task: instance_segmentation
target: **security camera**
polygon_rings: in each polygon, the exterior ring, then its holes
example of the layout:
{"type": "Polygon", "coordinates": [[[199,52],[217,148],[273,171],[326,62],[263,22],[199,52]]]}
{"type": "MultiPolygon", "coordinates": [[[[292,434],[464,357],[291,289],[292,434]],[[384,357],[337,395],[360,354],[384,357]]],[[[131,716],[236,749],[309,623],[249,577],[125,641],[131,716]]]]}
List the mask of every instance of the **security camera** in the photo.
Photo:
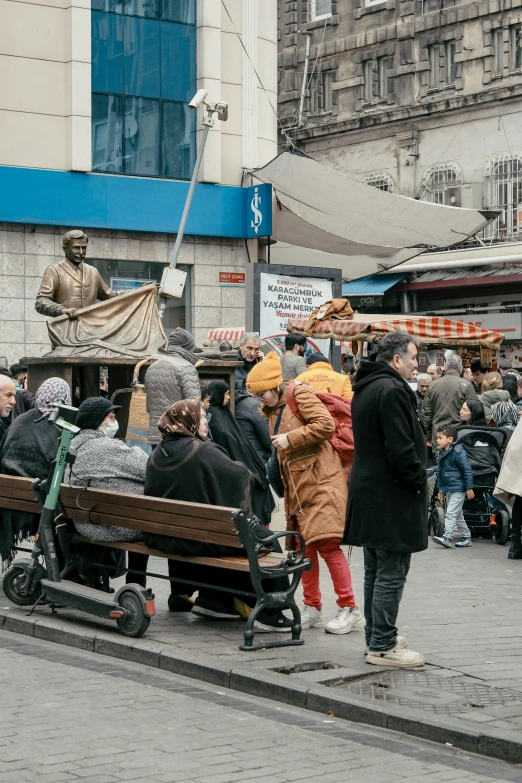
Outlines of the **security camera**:
{"type": "Polygon", "coordinates": [[[204,101],[208,94],[208,91],[205,89],[199,89],[195,95],[189,103],[189,107],[195,109],[199,108],[204,101]]]}

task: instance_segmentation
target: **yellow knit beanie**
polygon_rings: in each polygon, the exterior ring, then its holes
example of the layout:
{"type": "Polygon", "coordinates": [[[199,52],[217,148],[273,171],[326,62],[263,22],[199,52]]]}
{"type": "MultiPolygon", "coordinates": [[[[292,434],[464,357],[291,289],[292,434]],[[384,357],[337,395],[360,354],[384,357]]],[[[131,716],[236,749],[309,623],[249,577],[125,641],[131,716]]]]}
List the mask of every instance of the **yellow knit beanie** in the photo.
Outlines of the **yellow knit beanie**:
{"type": "Polygon", "coordinates": [[[252,393],[258,393],[277,388],[283,383],[281,362],[277,352],[269,352],[264,360],[254,366],[247,376],[246,386],[252,393]]]}

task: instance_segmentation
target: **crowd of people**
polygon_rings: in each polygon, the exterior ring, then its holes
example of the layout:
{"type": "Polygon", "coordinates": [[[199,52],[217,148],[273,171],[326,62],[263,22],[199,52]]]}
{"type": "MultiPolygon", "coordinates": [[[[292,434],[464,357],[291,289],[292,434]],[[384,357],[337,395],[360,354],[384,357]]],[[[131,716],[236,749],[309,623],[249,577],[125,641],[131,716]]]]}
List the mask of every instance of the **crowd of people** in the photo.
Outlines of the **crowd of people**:
{"type": "MultiPolygon", "coordinates": [[[[311,352],[304,335],[287,335],[284,354],[262,352],[258,333],[245,333],[238,348],[234,395],[235,411],[231,413],[231,388],[221,379],[202,385],[197,370],[201,357],[191,334],[180,327],[170,334],[166,355],[149,366],[145,378],[151,454],[118,438],[117,410],[104,393],[80,404],[76,422],[80,430],[70,446],[75,458],[64,479],[72,484],[241,509],[256,517],[261,538],[269,535],[276,486],[283,501],[288,532],[300,533],[313,568],[303,573],[302,629],[320,628],[340,636],[364,626],[367,663],[410,668],[424,664],[423,654],[410,650],[407,638],[398,634],[397,617],[412,554],[428,547],[428,466],[435,463],[440,501],[446,502],[445,532],[433,540],[449,549],[456,529],[459,547],[470,547],[472,538],[462,512],[464,500],[473,498],[473,474],[465,448],[457,441],[462,428],[501,428],[511,438],[497,484],[498,503],[515,498],[510,558],[521,558],[522,482],[515,467],[522,441],[517,425],[522,409],[522,379],[505,361],[495,373],[473,363],[465,374],[460,356],[451,353],[443,368],[433,365],[418,375],[418,342],[411,335],[398,331],[385,335],[351,375],[336,372],[325,355],[311,352]],[[364,614],[359,608],[342,544],[364,547],[364,614]],[[337,410],[351,414],[354,452],[348,463],[335,437],[338,425],[337,410]],[[319,560],[325,563],[338,601],[335,617],[323,616],[319,560]],[[327,398],[338,402],[329,408],[327,398]]],[[[4,423],[1,449],[2,473],[45,479],[56,453],[57,433],[45,423],[54,402],[71,403],[71,391],[63,379],[47,379],[33,396],[24,390],[24,366],[15,366],[0,376],[0,422],[4,423]]],[[[204,618],[232,620],[249,617],[253,604],[243,593],[253,591],[249,574],[168,560],[171,588],[168,603],[171,612],[191,612],[204,618]],[[198,590],[194,598],[193,581],[220,586],[198,590]]],[[[100,542],[143,541],[153,549],[185,556],[224,556],[238,553],[228,547],[72,520],[84,540],[100,542]]],[[[18,540],[35,534],[39,519],[30,513],[2,510],[0,530],[0,557],[9,563],[18,540]]],[[[292,621],[280,610],[264,610],[255,622],[263,631],[290,632],[292,621]]],[[[129,552],[126,580],[146,585],[147,555],[129,552]]],[[[286,580],[277,579],[269,588],[285,590],[286,580]]],[[[279,552],[277,542],[268,546],[279,552]]]]}

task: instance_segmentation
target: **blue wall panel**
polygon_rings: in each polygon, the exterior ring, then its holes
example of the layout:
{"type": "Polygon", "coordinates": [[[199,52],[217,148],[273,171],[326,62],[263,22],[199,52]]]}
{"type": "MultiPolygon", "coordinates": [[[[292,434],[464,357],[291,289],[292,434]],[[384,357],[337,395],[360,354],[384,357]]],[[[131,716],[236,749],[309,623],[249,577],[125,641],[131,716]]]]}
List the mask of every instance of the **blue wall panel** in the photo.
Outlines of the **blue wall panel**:
{"type": "MultiPolygon", "coordinates": [[[[177,233],[189,183],[185,182],[100,174],[89,174],[11,167],[0,167],[0,221],[86,228],[104,228],[124,230],[177,233]]],[[[196,235],[241,238],[247,238],[247,189],[239,187],[197,184],[186,233],[196,235]]]]}

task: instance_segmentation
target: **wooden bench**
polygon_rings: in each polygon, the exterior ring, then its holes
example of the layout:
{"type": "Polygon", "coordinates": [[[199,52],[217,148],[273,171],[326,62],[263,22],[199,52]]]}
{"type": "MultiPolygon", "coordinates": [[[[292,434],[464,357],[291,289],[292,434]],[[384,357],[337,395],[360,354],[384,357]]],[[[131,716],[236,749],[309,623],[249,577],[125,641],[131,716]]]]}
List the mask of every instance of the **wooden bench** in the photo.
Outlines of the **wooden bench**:
{"type": "MultiPolygon", "coordinates": [[[[214,557],[186,557],[162,552],[139,542],[88,542],[100,546],[234,571],[249,572],[255,592],[249,593],[190,580],[185,577],[178,581],[198,587],[211,587],[227,592],[256,598],[256,604],[246,624],[242,651],[304,643],[300,638],[300,614],[295,602],[295,591],[300,581],[302,571],[311,568],[311,562],[303,557],[304,543],[300,534],[293,534],[300,543],[299,552],[277,553],[266,553],[266,545],[272,540],[285,537],[287,533],[272,533],[269,539],[257,537],[258,526],[241,511],[235,509],[135,495],[91,488],[74,487],[63,484],[60,493],[60,501],[64,516],[68,519],[103,525],[111,525],[143,532],[227,546],[238,550],[238,556],[214,557]],[[292,610],[294,621],[291,639],[254,645],[254,622],[259,612],[267,608],[292,610]],[[290,577],[290,586],[284,592],[266,592],[262,584],[262,580],[282,576],[290,577]],[[239,554],[241,548],[245,551],[246,557],[239,554]]],[[[0,507],[39,514],[40,506],[32,486],[32,479],[0,474],[0,507]]],[[[75,541],[88,541],[75,533],[75,541]]]]}

